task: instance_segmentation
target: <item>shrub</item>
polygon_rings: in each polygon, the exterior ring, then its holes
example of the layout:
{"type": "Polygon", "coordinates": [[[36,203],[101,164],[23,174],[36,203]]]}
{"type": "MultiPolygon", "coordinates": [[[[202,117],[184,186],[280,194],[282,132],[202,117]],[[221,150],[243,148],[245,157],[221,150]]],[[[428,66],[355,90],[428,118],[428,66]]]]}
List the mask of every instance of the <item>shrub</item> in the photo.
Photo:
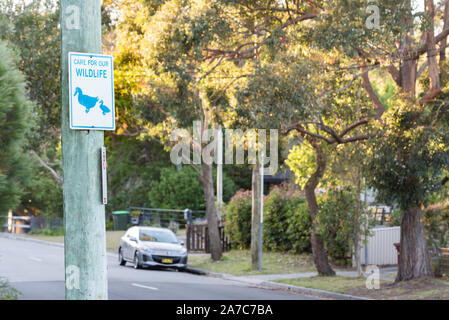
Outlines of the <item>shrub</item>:
{"type": "Polygon", "coordinates": [[[287,231],[288,237],[291,243],[292,248],[290,249],[294,252],[298,253],[307,252],[311,252],[311,248],[310,237],[312,228],[312,224],[309,210],[306,203],[304,199],[297,197],[296,202],[293,207],[293,214],[290,215],[288,219],[289,223],[287,231]]]}
{"type": "Polygon", "coordinates": [[[235,194],[224,208],[225,220],[224,224],[225,230],[230,237],[233,248],[245,249],[250,247],[251,239],[251,217],[252,211],[251,191],[238,190],[235,194]]]}
{"type": "Polygon", "coordinates": [[[204,210],[205,206],[204,193],[199,181],[197,173],[190,167],[185,166],[179,171],[173,168],[166,168],[162,169],[161,174],[160,181],[156,183],[149,192],[149,202],[151,207],[159,208],[178,209],[183,209],[188,208],[194,210],[204,210]]]}
{"type": "Polygon", "coordinates": [[[2,278],[0,278],[0,300],[17,300],[19,296],[20,292],[14,288],[11,287],[6,279],[2,278]]]}
{"type": "Polygon", "coordinates": [[[428,239],[434,250],[441,248],[447,247],[449,244],[449,199],[444,202],[434,204],[427,207],[423,212],[423,220],[425,227],[426,232],[428,239]]]}
{"type": "Polygon", "coordinates": [[[290,251],[300,253],[310,250],[310,243],[309,239],[311,230],[311,222],[309,213],[304,199],[295,188],[288,185],[281,185],[281,186],[273,188],[269,195],[265,197],[264,206],[264,247],[269,250],[285,252],[290,251]]]}
{"type": "Polygon", "coordinates": [[[356,205],[356,194],[352,188],[346,187],[336,189],[329,189],[324,195],[319,198],[319,204],[320,210],[317,216],[320,234],[324,241],[329,256],[337,263],[341,263],[346,264],[350,262],[352,251],[352,247],[355,231],[354,217],[356,205]]]}
{"type": "MultiPolygon", "coordinates": [[[[183,209],[188,208],[194,210],[205,210],[205,198],[203,188],[199,182],[198,173],[191,167],[185,166],[180,170],[169,168],[165,168],[161,170],[161,174],[160,181],[156,182],[148,194],[150,206],[156,208],[179,209],[183,209]]],[[[226,203],[236,190],[236,186],[232,180],[225,174],[223,174],[223,201],[226,203]]]]}

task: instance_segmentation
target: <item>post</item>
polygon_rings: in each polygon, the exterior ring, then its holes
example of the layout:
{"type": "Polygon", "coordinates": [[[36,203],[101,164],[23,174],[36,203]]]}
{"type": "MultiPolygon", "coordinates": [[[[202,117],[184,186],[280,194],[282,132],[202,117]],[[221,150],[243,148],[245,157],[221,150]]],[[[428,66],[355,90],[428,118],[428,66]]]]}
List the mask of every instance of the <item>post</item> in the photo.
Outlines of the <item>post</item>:
{"type": "Polygon", "coordinates": [[[260,217],[259,238],[259,245],[258,266],[258,270],[262,271],[262,266],[263,246],[263,203],[264,197],[263,199],[264,193],[264,169],[263,162],[262,160],[262,165],[260,165],[260,174],[259,172],[260,180],[260,217]]]}
{"type": "Polygon", "coordinates": [[[61,0],[60,14],[61,36],[61,72],[62,122],[61,126],[63,169],[63,187],[64,209],[66,296],[67,300],[108,299],[107,284],[107,262],[105,238],[105,208],[102,202],[101,173],[100,151],[104,140],[103,131],[80,131],[70,129],[69,118],[68,61],[68,52],[78,52],[101,53],[101,0],[61,0]]]}
{"type": "Polygon", "coordinates": [[[258,159],[253,168],[252,175],[252,213],[251,236],[251,252],[252,270],[262,270],[261,258],[261,254],[262,250],[261,243],[262,234],[261,225],[261,195],[263,191],[261,189],[261,166],[263,170],[263,167],[258,159]]]}
{"type": "Polygon", "coordinates": [[[223,202],[223,180],[222,182],[223,176],[222,170],[223,164],[223,135],[221,126],[218,126],[217,143],[217,194],[218,214],[221,219],[222,214],[223,202]]]}

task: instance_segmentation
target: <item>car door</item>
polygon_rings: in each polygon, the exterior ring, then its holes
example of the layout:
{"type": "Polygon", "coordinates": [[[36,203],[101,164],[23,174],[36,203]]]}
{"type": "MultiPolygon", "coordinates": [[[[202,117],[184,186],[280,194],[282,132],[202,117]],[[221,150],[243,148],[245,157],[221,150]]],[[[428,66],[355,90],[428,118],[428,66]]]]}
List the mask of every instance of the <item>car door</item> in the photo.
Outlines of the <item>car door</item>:
{"type": "Polygon", "coordinates": [[[133,228],[129,230],[128,231],[124,238],[124,242],[125,246],[123,254],[125,259],[130,260],[134,259],[133,258],[132,254],[133,250],[133,244],[134,242],[130,240],[133,235],[134,231],[134,228],[133,228]]]}
{"type": "Polygon", "coordinates": [[[129,231],[129,229],[121,239],[120,244],[121,252],[124,259],[127,259],[127,251],[128,245],[129,231]]]}
{"type": "Polygon", "coordinates": [[[139,231],[138,228],[134,227],[131,231],[129,236],[128,239],[128,249],[129,247],[128,254],[128,259],[133,260],[134,258],[135,251],[137,247],[137,240],[139,235],[139,231]]]}

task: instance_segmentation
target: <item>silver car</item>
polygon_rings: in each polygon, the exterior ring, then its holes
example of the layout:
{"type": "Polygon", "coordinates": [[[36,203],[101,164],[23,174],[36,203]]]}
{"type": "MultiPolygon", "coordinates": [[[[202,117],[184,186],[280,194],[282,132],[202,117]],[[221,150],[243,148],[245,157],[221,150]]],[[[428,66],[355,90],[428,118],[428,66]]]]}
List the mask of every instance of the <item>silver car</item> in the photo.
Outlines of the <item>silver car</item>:
{"type": "Polygon", "coordinates": [[[179,270],[185,269],[187,265],[187,251],[183,246],[183,242],[178,240],[176,236],[171,230],[163,228],[145,227],[136,226],[128,229],[126,233],[121,239],[118,251],[119,257],[119,262],[122,266],[129,262],[133,263],[134,268],[138,269],[144,266],[157,266],[177,268],[179,270]]]}

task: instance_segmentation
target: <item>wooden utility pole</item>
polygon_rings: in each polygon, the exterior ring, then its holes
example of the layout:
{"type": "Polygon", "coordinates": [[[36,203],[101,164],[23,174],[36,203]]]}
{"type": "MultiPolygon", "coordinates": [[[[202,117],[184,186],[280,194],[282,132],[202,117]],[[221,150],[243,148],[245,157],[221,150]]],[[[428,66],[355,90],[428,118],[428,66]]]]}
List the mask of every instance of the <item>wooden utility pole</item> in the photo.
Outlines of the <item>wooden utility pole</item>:
{"type": "Polygon", "coordinates": [[[61,37],[61,73],[62,121],[61,127],[62,141],[64,216],[65,246],[66,299],[73,300],[100,299],[107,299],[107,261],[105,239],[105,208],[101,201],[102,196],[100,151],[104,141],[104,131],[84,130],[70,130],[69,119],[68,58],[68,52],[101,53],[101,0],[61,0],[60,15],[61,37]]]}
{"type": "Polygon", "coordinates": [[[217,196],[218,214],[220,218],[222,217],[223,205],[223,171],[222,173],[223,167],[223,134],[222,127],[218,125],[217,142],[217,156],[216,160],[217,166],[217,196]]]}
{"type": "Polygon", "coordinates": [[[253,168],[252,175],[252,207],[251,242],[251,252],[252,270],[262,270],[262,232],[263,197],[263,166],[261,162],[259,158],[253,168]]]}

